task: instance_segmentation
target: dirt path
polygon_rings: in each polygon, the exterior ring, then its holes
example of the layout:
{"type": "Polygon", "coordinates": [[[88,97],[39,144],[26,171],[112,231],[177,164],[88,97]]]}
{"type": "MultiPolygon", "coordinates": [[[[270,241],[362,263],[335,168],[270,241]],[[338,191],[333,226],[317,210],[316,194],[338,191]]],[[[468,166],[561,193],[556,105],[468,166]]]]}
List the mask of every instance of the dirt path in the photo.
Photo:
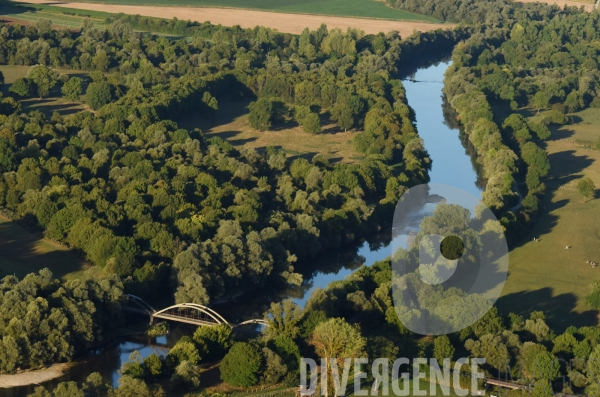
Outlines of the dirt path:
{"type": "Polygon", "coordinates": [[[0,375],[0,388],[7,388],[38,384],[57,378],[63,375],[70,366],[72,364],[66,363],[55,364],[45,369],[32,371],[28,371],[10,375],[0,375]]]}
{"type": "Polygon", "coordinates": [[[284,13],[236,9],[153,6],[135,6],[92,3],[62,2],[47,0],[15,0],[22,3],[44,4],[77,9],[128,14],[171,19],[175,17],[182,20],[190,20],[198,22],[204,22],[209,21],[214,24],[220,24],[226,26],[239,25],[243,28],[252,28],[258,25],[266,26],[287,33],[299,34],[307,27],[312,30],[316,30],[323,22],[330,28],[339,28],[345,31],[348,28],[360,28],[368,34],[375,34],[380,32],[399,31],[402,37],[406,37],[412,34],[414,30],[426,31],[451,28],[453,24],[434,24],[423,22],[399,21],[355,18],[284,13]]]}

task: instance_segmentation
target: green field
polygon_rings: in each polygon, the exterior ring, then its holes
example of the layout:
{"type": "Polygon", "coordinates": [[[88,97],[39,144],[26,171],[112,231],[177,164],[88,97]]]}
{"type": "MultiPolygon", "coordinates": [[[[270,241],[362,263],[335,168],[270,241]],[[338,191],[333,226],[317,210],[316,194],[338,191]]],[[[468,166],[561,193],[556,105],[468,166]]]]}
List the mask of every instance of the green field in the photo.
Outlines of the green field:
{"type": "MultiPolygon", "coordinates": [[[[63,115],[66,115],[89,109],[85,104],[79,103],[75,103],[64,100],[60,91],[60,85],[58,84],[51,92],[49,97],[41,99],[35,98],[29,98],[20,100],[21,105],[24,112],[35,110],[39,110],[50,116],[56,111],[63,115]]],[[[30,66],[2,65],[0,70],[3,74],[5,79],[5,83],[2,89],[2,94],[7,95],[11,84],[17,79],[26,76],[30,66]]],[[[78,75],[86,80],[86,76],[82,76],[85,72],[79,71],[60,69],[55,69],[62,74],[73,75],[78,75]]]]}
{"type": "Polygon", "coordinates": [[[46,267],[50,269],[55,277],[65,277],[70,278],[75,276],[89,266],[86,262],[73,252],[39,236],[30,233],[13,222],[8,221],[0,216],[0,278],[9,275],[15,275],[21,278],[32,272],[36,272],[46,267]]]}
{"type": "MultiPolygon", "coordinates": [[[[173,0],[168,2],[169,6],[216,7],[227,7],[270,11],[341,16],[352,17],[375,18],[394,20],[406,20],[430,22],[438,22],[435,18],[388,7],[384,2],[373,0],[297,0],[293,1],[263,0],[256,0],[251,2],[247,0],[173,0]]],[[[158,0],[109,0],[93,1],[85,0],[85,2],[92,2],[110,4],[164,6],[166,2],[158,0]]]]}
{"type": "Polygon", "coordinates": [[[551,324],[559,330],[569,325],[592,325],[598,322],[598,312],[590,310],[585,303],[585,297],[589,294],[591,282],[600,279],[600,268],[592,268],[586,261],[600,262],[600,198],[585,202],[575,188],[578,179],[585,175],[594,180],[596,187],[600,187],[600,151],[579,147],[578,141],[596,141],[600,136],[600,109],[588,109],[573,115],[575,124],[553,128],[551,140],[547,142],[546,147],[552,167],[541,217],[525,241],[511,252],[509,274],[502,298],[497,302],[503,312],[515,311],[526,314],[534,310],[544,310],[551,324]],[[533,242],[533,237],[540,238],[540,242],[533,242]],[[564,249],[568,244],[572,249],[564,249]]]}

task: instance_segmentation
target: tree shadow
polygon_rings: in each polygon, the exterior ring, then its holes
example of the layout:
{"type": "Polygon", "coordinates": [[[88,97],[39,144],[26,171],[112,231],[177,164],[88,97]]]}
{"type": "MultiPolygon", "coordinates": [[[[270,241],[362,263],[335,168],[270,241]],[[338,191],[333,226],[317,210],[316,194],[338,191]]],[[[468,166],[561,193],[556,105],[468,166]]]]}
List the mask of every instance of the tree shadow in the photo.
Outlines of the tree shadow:
{"type": "Polygon", "coordinates": [[[511,312],[521,315],[527,318],[532,311],[543,311],[551,328],[559,333],[564,331],[568,327],[572,325],[579,326],[596,326],[598,323],[598,311],[594,310],[588,310],[582,313],[576,312],[575,309],[577,305],[577,297],[571,293],[564,293],[553,297],[553,288],[546,287],[537,290],[517,292],[505,295],[499,298],[496,305],[502,314],[507,315],[511,312]]]}
{"type": "Polygon", "coordinates": [[[52,243],[35,234],[29,232],[13,222],[1,222],[0,227],[0,251],[2,255],[0,262],[0,278],[10,274],[21,278],[30,273],[35,272],[47,267],[52,271],[54,277],[59,278],[69,273],[87,268],[89,264],[73,251],[54,247],[52,243]]]}
{"type": "Polygon", "coordinates": [[[579,178],[575,174],[579,173],[594,163],[594,159],[586,155],[577,156],[575,150],[566,150],[549,154],[548,156],[552,169],[552,180],[554,183],[565,184],[573,180],[579,178]]]}

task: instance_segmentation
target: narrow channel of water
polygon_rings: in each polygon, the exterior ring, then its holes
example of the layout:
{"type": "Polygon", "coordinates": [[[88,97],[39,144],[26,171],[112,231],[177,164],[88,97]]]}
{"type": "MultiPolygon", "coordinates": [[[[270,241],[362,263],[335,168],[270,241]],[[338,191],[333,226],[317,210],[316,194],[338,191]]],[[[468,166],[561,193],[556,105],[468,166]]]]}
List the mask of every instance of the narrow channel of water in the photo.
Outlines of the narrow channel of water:
{"type": "MultiPolygon", "coordinates": [[[[461,141],[458,129],[450,127],[453,123],[444,118],[442,91],[444,74],[450,63],[440,63],[424,69],[420,69],[404,83],[408,102],[415,112],[418,131],[433,162],[429,182],[449,185],[460,188],[478,197],[481,195],[481,190],[477,185],[478,177],[468,152],[461,141]]],[[[153,353],[164,354],[172,344],[183,334],[190,331],[184,327],[174,327],[172,332],[167,336],[154,339],[140,336],[125,338],[123,342],[96,352],[91,352],[89,357],[73,367],[65,376],[45,384],[51,386],[63,381],[75,381],[81,383],[91,372],[99,372],[116,386],[120,377],[118,370],[134,350],[138,350],[143,358],[153,353]]],[[[370,265],[387,257],[392,253],[388,244],[365,244],[354,249],[350,249],[331,258],[322,258],[321,262],[315,265],[316,270],[310,280],[301,287],[288,290],[277,294],[277,298],[290,298],[303,307],[315,288],[323,288],[333,281],[344,279],[361,265],[370,265]]],[[[242,316],[249,318],[262,317],[268,298],[244,296],[233,302],[215,309],[233,323],[238,322],[242,316]]],[[[24,397],[33,391],[34,386],[0,390],[0,395],[8,397],[24,397]]],[[[429,206],[424,212],[430,212],[435,206],[429,206]]]]}

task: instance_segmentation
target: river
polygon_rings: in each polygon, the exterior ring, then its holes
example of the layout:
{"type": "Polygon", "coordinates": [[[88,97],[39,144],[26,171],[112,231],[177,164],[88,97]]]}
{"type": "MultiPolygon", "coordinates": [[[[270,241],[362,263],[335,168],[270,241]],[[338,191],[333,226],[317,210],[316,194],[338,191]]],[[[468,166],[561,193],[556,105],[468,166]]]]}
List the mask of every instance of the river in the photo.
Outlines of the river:
{"type": "MultiPolygon", "coordinates": [[[[446,61],[420,70],[404,82],[408,102],[415,112],[418,131],[433,162],[430,174],[430,182],[451,185],[462,189],[478,197],[481,195],[481,185],[468,150],[452,120],[446,120],[442,95],[444,73],[449,66],[446,61]]],[[[260,318],[267,307],[267,302],[273,299],[290,298],[303,307],[315,288],[323,288],[333,281],[344,279],[349,274],[362,265],[370,265],[387,257],[392,253],[389,244],[390,236],[383,236],[381,240],[376,239],[331,255],[322,257],[311,266],[314,270],[309,276],[310,280],[300,287],[277,292],[272,296],[249,297],[244,295],[235,302],[221,305],[215,309],[233,323],[249,318],[260,318]]],[[[152,339],[144,336],[133,336],[124,338],[122,342],[93,352],[62,377],[46,383],[51,387],[62,381],[75,381],[81,383],[91,372],[99,372],[116,387],[120,376],[118,370],[134,350],[138,350],[143,358],[153,353],[164,354],[182,334],[191,332],[189,327],[175,326],[167,336],[152,339]]],[[[7,397],[24,397],[33,391],[33,386],[8,389],[1,389],[0,395],[7,397]]]]}

